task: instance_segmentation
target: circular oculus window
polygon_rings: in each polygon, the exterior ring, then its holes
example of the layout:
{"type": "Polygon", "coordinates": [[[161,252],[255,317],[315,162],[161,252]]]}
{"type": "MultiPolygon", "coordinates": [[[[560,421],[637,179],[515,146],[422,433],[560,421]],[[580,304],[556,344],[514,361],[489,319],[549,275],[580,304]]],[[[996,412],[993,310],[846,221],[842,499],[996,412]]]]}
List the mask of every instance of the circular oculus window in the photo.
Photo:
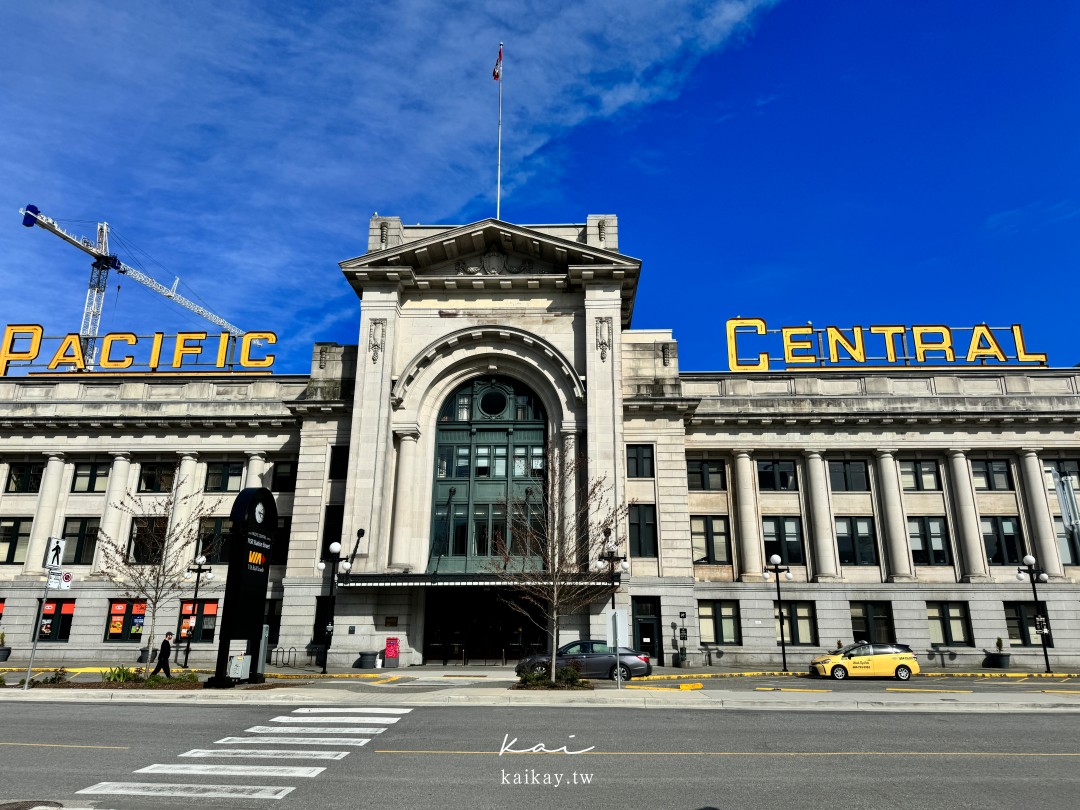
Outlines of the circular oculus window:
{"type": "Polygon", "coordinates": [[[507,398],[503,393],[496,391],[490,391],[482,395],[480,402],[480,409],[485,415],[492,416],[500,415],[506,409],[507,398]]]}

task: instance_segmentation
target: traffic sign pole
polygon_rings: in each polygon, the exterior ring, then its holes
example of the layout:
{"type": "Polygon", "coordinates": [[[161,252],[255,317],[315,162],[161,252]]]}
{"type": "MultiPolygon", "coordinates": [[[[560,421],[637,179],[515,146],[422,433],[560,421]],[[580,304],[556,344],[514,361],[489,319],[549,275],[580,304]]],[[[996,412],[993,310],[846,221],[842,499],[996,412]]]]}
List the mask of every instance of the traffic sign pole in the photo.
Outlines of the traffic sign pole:
{"type": "Polygon", "coordinates": [[[51,574],[46,580],[42,600],[37,613],[37,620],[33,631],[34,633],[32,647],[26,677],[24,681],[24,691],[28,690],[32,673],[33,665],[39,638],[44,608],[49,592],[51,574]]]}

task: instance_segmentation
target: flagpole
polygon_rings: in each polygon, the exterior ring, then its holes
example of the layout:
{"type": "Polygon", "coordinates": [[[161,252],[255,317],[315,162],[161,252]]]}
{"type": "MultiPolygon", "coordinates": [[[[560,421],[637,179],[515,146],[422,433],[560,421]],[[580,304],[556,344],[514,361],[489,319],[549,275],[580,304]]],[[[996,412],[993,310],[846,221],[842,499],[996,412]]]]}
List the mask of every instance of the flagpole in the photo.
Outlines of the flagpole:
{"type": "Polygon", "coordinates": [[[499,74],[498,78],[499,86],[498,134],[497,173],[497,204],[496,219],[501,219],[501,138],[502,116],[503,83],[502,72],[502,55],[503,43],[500,41],[499,60],[499,74]]]}

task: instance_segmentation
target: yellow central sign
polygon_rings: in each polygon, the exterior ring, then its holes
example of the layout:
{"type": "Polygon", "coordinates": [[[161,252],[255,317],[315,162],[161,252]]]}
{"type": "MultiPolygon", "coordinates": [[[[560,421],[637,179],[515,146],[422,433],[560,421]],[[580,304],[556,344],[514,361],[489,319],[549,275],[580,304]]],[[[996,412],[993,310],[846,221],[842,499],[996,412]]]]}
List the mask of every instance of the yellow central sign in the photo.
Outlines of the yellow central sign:
{"type": "Polygon", "coordinates": [[[813,365],[817,367],[851,368],[870,365],[887,366],[961,364],[980,364],[991,361],[1047,364],[1047,354],[1027,351],[1021,325],[1016,324],[1005,329],[980,325],[960,328],[941,325],[893,325],[855,326],[845,329],[837,327],[787,326],[770,330],[762,318],[736,318],[726,321],[729,370],[740,372],[770,371],[773,362],[782,359],[766,350],[740,357],[740,348],[744,354],[749,346],[769,348],[769,335],[779,334],[783,352],[782,361],[785,366],[813,365]],[[957,339],[957,333],[971,332],[966,342],[957,339]],[[767,336],[761,340],[752,336],[767,336]]]}
{"type": "MultiPolygon", "coordinates": [[[[258,343],[275,344],[278,337],[272,332],[247,332],[237,340],[238,354],[236,360],[229,358],[232,335],[225,331],[216,336],[216,345],[203,346],[208,337],[207,332],[181,332],[172,337],[160,332],[141,338],[132,333],[123,332],[100,335],[100,354],[94,368],[106,371],[126,370],[135,367],[158,371],[165,361],[170,369],[180,369],[187,363],[195,363],[205,355],[212,355],[214,369],[224,369],[235,363],[246,369],[267,369],[273,365],[276,355],[252,356],[253,346],[258,343]]],[[[83,339],[78,333],[70,333],[61,338],[45,338],[43,326],[35,324],[14,324],[5,327],[0,344],[0,376],[5,376],[12,362],[46,366],[49,371],[62,370],[86,371],[89,367],[84,351],[83,339]],[[43,345],[50,341],[57,341],[56,347],[43,353],[43,345]]]]}

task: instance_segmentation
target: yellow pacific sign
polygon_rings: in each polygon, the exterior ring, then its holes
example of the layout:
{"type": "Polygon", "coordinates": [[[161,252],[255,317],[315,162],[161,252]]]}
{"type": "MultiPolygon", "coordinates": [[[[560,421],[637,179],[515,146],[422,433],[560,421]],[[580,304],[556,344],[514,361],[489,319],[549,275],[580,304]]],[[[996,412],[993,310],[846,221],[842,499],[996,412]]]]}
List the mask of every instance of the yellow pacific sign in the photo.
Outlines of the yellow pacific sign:
{"type": "Polygon", "coordinates": [[[1047,364],[1047,354],[1028,351],[1020,324],[999,328],[980,325],[969,327],[950,327],[942,325],[887,325],[816,328],[810,325],[768,329],[765,320],[760,318],[737,318],[726,321],[729,370],[740,372],[770,371],[773,363],[783,363],[784,368],[810,364],[817,368],[845,368],[875,366],[944,365],[982,364],[988,361],[1047,364]],[[769,354],[769,346],[782,349],[782,356],[769,354]]]}
{"type": "MultiPolygon", "coordinates": [[[[255,343],[275,344],[278,338],[274,332],[249,332],[237,339],[236,359],[229,358],[232,334],[224,331],[204,345],[208,338],[207,332],[181,332],[171,336],[156,331],[152,336],[139,337],[132,333],[123,332],[106,334],[98,337],[99,354],[93,370],[112,371],[141,368],[157,371],[163,367],[176,370],[205,358],[212,360],[213,369],[224,369],[236,364],[245,369],[267,369],[273,365],[275,355],[252,356],[252,348],[255,343]]],[[[80,334],[70,333],[60,338],[45,338],[43,326],[35,324],[14,324],[5,327],[0,343],[0,376],[5,376],[10,365],[14,362],[46,367],[50,371],[63,370],[86,371],[90,366],[80,334]],[[51,349],[43,347],[52,341],[57,345],[51,349]]],[[[204,361],[201,365],[204,370],[209,363],[204,361]]]]}

